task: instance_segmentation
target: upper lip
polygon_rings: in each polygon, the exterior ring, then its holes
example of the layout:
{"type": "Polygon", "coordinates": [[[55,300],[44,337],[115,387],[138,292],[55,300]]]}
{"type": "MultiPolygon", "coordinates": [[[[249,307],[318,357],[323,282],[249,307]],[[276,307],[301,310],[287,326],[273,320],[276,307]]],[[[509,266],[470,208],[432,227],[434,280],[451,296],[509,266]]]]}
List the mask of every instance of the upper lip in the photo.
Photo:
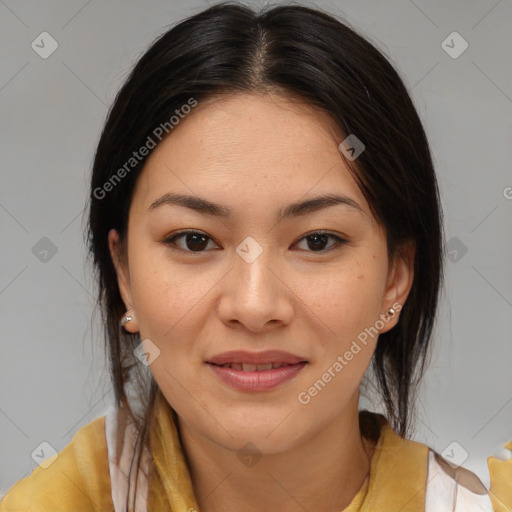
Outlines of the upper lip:
{"type": "Polygon", "coordinates": [[[278,363],[295,364],[303,361],[308,362],[304,358],[287,352],[276,350],[272,350],[270,351],[257,352],[237,351],[232,351],[223,353],[215,356],[206,361],[206,362],[218,365],[221,365],[229,363],[243,363],[259,365],[273,363],[278,363]]]}

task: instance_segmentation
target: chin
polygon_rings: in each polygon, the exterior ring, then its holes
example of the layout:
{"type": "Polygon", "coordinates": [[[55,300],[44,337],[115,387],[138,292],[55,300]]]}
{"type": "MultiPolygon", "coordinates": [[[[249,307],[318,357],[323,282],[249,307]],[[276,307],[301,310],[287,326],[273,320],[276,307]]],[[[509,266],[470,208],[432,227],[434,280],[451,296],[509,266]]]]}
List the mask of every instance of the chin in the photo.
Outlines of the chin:
{"type": "Polygon", "coordinates": [[[224,419],[223,425],[228,425],[227,432],[221,427],[217,426],[214,434],[213,430],[206,433],[213,440],[226,448],[237,451],[249,444],[263,454],[281,453],[290,449],[301,442],[304,435],[305,429],[296,424],[293,425],[295,431],[290,433],[290,427],[283,419],[287,417],[287,413],[276,417],[274,421],[261,423],[261,418],[248,416],[241,422],[232,421],[224,419]]]}

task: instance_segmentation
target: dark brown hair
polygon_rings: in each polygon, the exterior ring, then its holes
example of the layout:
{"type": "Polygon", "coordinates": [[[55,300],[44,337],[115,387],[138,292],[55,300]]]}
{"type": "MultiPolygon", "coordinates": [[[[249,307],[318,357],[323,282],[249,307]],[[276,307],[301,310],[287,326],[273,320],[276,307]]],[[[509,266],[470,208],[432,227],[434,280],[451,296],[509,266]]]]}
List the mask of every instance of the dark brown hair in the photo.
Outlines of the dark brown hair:
{"type": "MultiPolygon", "coordinates": [[[[143,158],[106,192],[104,187],[163,122],[168,122],[173,113],[193,97],[200,103],[216,94],[275,91],[299,97],[307,103],[328,113],[343,135],[355,134],[365,145],[365,150],[351,165],[352,171],[376,218],[385,229],[390,255],[394,255],[403,241],[413,241],[415,246],[414,279],[411,291],[396,326],[380,336],[371,367],[391,425],[402,436],[407,435],[414,408],[415,390],[424,370],[433,328],[442,276],[442,233],[439,194],[428,142],[422,124],[401,78],[385,56],[369,42],[346,24],[319,10],[293,5],[269,6],[259,13],[243,5],[229,2],[215,5],[179,23],[159,37],[137,62],[112,105],[99,141],[93,164],[87,237],[99,285],[98,304],[101,309],[116,404],[131,409],[126,390],[131,383],[144,401],[143,414],[134,416],[139,428],[138,454],[147,441],[149,425],[157,386],[150,372],[134,355],[134,350],[141,342],[139,335],[130,335],[118,326],[125,311],[108,245],[108,231],[114,227],[125,244],[129,209],[135,184],[148,156],[143,158]]],[[[133,467],[139,465],[136,454],[133,467]]]]}

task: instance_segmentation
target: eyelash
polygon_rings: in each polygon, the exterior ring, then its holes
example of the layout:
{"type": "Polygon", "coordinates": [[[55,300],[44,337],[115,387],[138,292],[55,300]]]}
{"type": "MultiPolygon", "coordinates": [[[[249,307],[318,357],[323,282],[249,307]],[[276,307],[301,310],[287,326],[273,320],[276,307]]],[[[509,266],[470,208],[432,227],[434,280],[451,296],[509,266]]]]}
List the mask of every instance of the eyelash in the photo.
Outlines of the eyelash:
{"type": "MultiPolygon", "coordinates": [[[[175,240],[186,235],[199,235],[203,236],[209,240],[214,240],[204,233],[199,231],[187,230],[189,231],[182,231],[174,234],[173,236],[169,237],[162,241],[163,245],[171,246],[172,249],[182,253],[199,254],[204,254],[207,250],[197,251],[186,250],[176,245],[175,240]]],[[[330,232],[322,231],[315,231],[306,234],[295,243],[298,243],[312,236],[326,236],[335,240],[335,243],[326,249],[318,250],[320,251],[307,250],[304,252],[309,252],[315,254],[324,254],[332,250],[348,243],[348,240],[342,238],[330,232]]]]}

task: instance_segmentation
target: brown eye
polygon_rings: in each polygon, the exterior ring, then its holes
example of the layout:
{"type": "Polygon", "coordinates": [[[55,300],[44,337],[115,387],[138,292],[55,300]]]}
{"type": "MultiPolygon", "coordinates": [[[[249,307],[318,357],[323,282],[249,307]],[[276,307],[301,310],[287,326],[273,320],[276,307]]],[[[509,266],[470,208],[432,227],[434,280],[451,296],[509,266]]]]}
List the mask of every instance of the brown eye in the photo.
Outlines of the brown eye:
{"type": "Polygon", "coordinates": [[[320,232],[317,232],[306,235],[298,242],[306,241],[307,249],[302,249],[311,252],[326,252],[335,247],[343,244],[348,242],[347,240],[343,239],[338,236],[331,233],[320,232]],[[332,244],[328,246],[329,239],[333,240],[332,244]]]}
{"type": "Polygon", "coordinates": [[[194,231],[185,231],[166,239],[163,243],[176,246],[180,250],[187,252],[204,252],[208,245],[209,241],[213,242],[210,237],[203,233],[194,231]],[[182,240],[181,244],[176,242],[178,240],[182,240]]]}

